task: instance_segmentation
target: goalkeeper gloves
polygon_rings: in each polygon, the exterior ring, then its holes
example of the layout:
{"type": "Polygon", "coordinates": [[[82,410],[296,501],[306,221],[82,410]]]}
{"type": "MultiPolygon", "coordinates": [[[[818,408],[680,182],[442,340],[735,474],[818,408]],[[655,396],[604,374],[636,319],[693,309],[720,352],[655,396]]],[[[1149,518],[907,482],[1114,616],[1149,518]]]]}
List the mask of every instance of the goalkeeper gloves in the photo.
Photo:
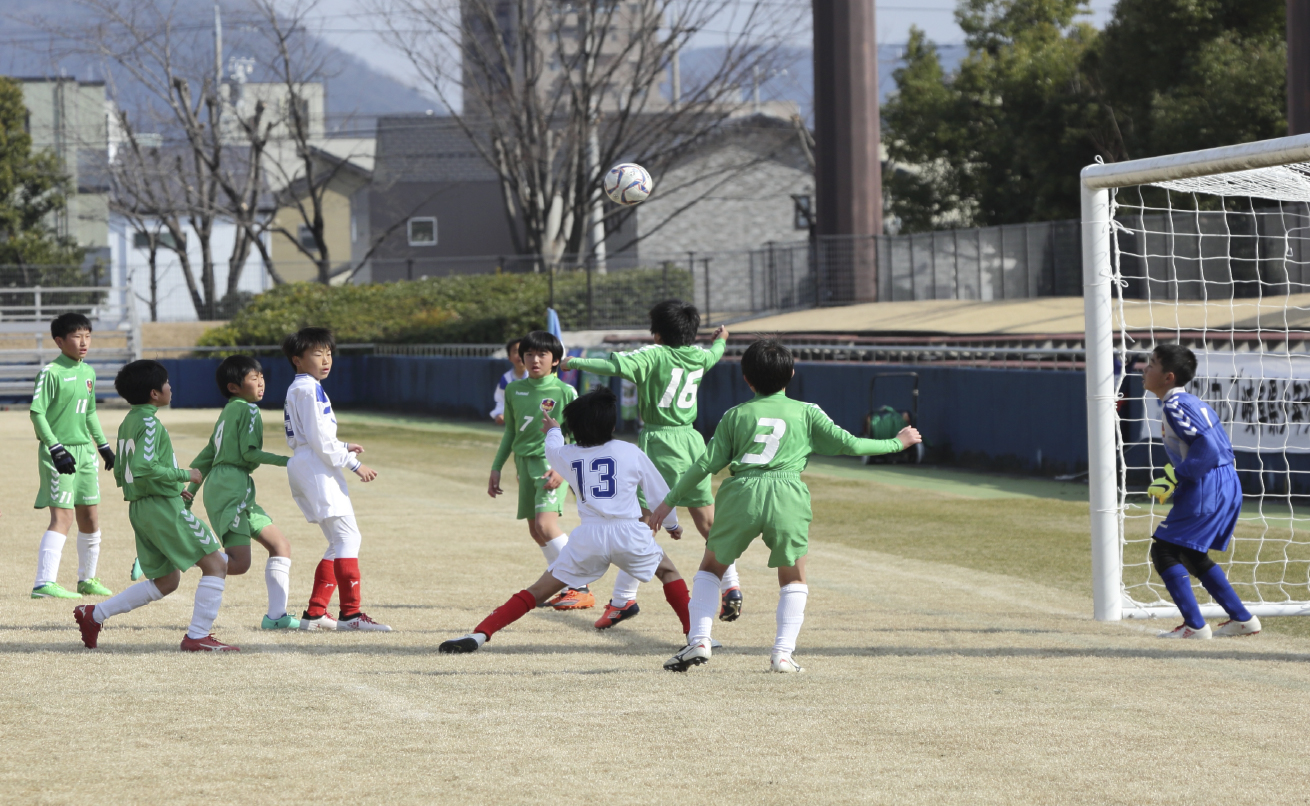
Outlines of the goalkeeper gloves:
{"type": "Polygon", "coordinates": [[[113,468],[115,460],[115,454],[108,444],[98,446],[98,451],[104,461],[106,471],[111,471],[113,468]]]}
{"type": "Polygon", "coordinates": [[[52,463],[59,474],[70,475],[76,473],[76,461],[63,445],[57,443],[51,447],[49,451],[51,457],[52,463]]]}
{"type": "Polygon", "coordinates": [[[1177,479],[1172,464],[1166,464],[1163,469],[1164,476],[1155,480],[1148,488],[1148,494],[1159,503],[1164,504],[1173,494],[1177,484],[1177,479]]]}

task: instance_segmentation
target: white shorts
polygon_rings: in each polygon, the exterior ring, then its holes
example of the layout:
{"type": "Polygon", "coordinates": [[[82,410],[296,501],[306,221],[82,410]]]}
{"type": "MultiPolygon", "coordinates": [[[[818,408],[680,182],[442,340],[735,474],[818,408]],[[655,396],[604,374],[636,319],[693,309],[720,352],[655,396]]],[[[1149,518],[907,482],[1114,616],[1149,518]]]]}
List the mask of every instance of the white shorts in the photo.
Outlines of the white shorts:
{"type": "Polygon", "coordinates": [[[293,499],[309,523],[320,523],[328,518],[353,515],[353,509],[344,477],[339,468],[328,467],[311,450],[298,450],[288,461],[287,476],[293,499]]]}
{"type": "Polygon", "coordinates": [[[549,570],[552,576],[572,588],[588,585],[603,576],[612,563],[642,582],[650,581],[663,557],[663,551],[656,542],[650,529],[638,519],[588,521],[573,529],[565,546],[549,570]]]}

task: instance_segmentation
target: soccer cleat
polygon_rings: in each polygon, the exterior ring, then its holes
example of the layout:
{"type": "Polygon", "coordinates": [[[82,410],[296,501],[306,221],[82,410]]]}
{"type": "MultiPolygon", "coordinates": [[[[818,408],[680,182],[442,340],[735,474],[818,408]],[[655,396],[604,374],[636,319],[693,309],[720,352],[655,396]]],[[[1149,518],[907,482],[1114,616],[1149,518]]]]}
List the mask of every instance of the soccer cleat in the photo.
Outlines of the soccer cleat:
{"type": "Polygon", "coordinates": [[[266,630],[296,630],[300,628],[301,621],[288,613],[277,619],[271,619],[266,615],[262,616],[261,629],[266,630]]]}
{"type": "Polygon", "coordinates": [[[721,593],[721,607],[718,619],[725,622],[735,621],[741,614],[743,599],[740,587],[734,586],[721,593]]]}
{"type": "Polygon", "coordinates": [[[138,558],[134,558],[133,566],[130,572],[130,577],[131,581],[136,581],[142,578],[144,574],[138,558]]]}
{"type": "Polygon", "coordinates": [[[31,599],[49,598],[70,599],[77,599],[82,598],[80,593],[74,593],[63,588],[55,582],[49,582],[31,590],[31,599]]]}
{"type": "Polygon", "coordinates": [[[485,637],[482,641],[478,641],[478,634],[469,634],[458,638],[445,641],[439,645],[439,652],[449,654],[465,654],[477,651],[485,641],[485,637]]]}
{"type": "MultiPolygon", "coordinates": [[[[722,648],[722,643],[716,639],[712,638],[711,637],[710,642],[711,649],[716,650],[722,648]]],[[[688,636],[684,635],[685,639],[689,640],[688,636]]]]}
{"type": "Polygon", "coordinates": [[[557,610],[589,609],[595,607],[595,599],[588,586],[575,589],[568,589],[550,606],[557,610]]]}
{"type": "Polygon", "coordinates": [[[74,608],[74,617],[80,629],[82,641],[87,648],[93,649],[97,648],[98,635],[103,626],[93,618],[94,605],[82,605],[74,608]]]}
{"type": "Polygon", "coordinates": [[[386,632],[391,631],[389,626],[376,622],[364,613],[360,612],[348,618],[344,616],[337,621],[336,627],[338,631],[369,631],[386,632]]]}
{"type": "Polygon", "coordinates": [[[694,645],[688,645],[663,663],[663,668],[669,671],[684,672],[692,666],[704,664],[709,661],[712,655],[712,651],[708,642],[700,642],[694,645]]]}
{"type": "Polygon", "coordinates": [[[329,615],[325,613],[317,617],[311,617],[306,610],[300,618],[298,626],[300,630],[310,631],[317,630],[336,630],[338,626],[338,622],[329,615]]]}
{"type": "Polygon", "coordinates": [[[109,596],[113,595],[113,591],[109,590],[98,578],[90,578],[90,579],[79,581],[77,588],[77,594],[93,596],[109,596]]]}
{"type": "Polygon", "coordinates": [[[1261,624],[1257,616],[1253,615],[1249,621],[1226,620],[1213,628],[1213,636],[1218,637],[1238,637],[1258,634],[1261,630],[1261,624]]]}
{"type": "Polygon", "coordinates": [[[637,601],[629,600],[624,607],[620,608],[607,603],[602,616],[595,622],[594,627],[599,630],[607,629],[622,621],[637,616],[640,611],[637,601]]]}
{"type": "Polygon", "coordinates": [[[180,646],[181,650],[192,652],[240,652],[239,648],[233,645],[229,645],[219,641],[211,634],[198,640],[185,635],[180,646]]]}
{"type": "Polygon", "coordinates": [[[796,663],[792,657],[788,655],[774,655],[771,660],[770,672],[779,673],[801,673],[805,670],[796,663]]]}
{"type": "Polygon", "coordinates": [[[1207,640],[1212,638],[1212,632],[1211,627],[1207,624],[1199,629],[1194,629],[1184,623],[1180,625],[1172,631],[1160,632],[1157,637],[1161,638],[1178,639],[1188,639],[1207,640]]]}

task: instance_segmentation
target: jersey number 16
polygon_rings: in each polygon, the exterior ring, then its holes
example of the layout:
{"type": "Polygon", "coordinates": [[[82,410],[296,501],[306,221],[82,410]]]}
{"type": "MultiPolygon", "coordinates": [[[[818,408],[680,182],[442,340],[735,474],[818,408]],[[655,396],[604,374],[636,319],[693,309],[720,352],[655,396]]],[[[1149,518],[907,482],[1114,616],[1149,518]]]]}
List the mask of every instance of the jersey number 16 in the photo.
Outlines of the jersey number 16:
{"type": "Polygon", "coordinates": [[[696,370],[686,374],[685,383],[682,383],[681,392],[678,391],[679,384],[683,381],[684,368],[673,368],[671,381],[658,402],[658,408],[666,408],[673,404],[676,396],[676,404],[678,408],[687,409],[691,408],[695,405],[698,382],[704,374],[704,370],[696,370]]]}

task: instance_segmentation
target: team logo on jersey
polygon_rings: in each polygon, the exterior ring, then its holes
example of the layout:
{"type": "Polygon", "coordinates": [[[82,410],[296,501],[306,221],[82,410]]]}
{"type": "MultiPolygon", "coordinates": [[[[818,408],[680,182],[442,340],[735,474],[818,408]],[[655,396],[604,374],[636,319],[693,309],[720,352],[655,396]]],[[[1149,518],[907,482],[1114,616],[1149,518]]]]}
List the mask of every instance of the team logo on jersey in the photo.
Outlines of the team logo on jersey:
{"type": "Polygon", "coordinates": [[[93,393],[93,381],[89,378],[86,383],[88,394],[93,393]]]}
{"type": "Polygon", "coordinates": [[[556,405],[556,400],[549,398],[543,398],[540,403],[540,408],[542,412],[548,414],[553,411],[556,405]]]}

